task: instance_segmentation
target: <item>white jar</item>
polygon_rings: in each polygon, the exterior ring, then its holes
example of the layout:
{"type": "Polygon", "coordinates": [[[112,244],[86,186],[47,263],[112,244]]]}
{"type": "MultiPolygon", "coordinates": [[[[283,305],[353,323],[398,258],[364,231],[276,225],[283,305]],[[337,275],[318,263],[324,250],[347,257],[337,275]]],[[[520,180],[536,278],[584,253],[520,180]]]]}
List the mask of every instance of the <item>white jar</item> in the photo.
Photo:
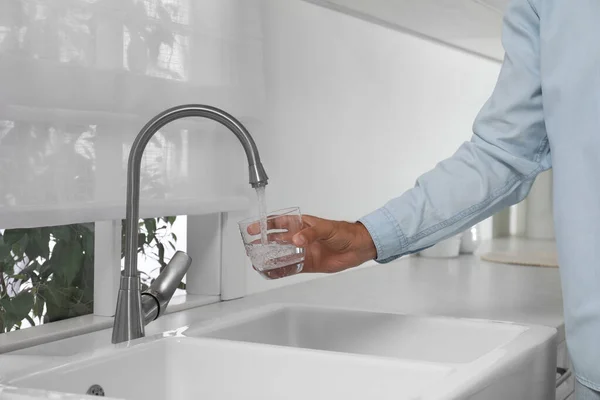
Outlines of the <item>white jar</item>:
{"type": "Polygon", "coordinates": [[[460,253],[465,254],[473,254],[478,248],[481,242],[481,235],[480,230],[478,225],[476,225],[471,228],[467,230],[461,235],[460,242],[460,253]]]}
{"type": "Polygon", "coordinates": [[[429,248],[421,251],[419,254],[420,256],[428,258],[447,258],[458,257],[461,243],[461,235],[458,235],[445,240],[444,240],[429,248]]]}

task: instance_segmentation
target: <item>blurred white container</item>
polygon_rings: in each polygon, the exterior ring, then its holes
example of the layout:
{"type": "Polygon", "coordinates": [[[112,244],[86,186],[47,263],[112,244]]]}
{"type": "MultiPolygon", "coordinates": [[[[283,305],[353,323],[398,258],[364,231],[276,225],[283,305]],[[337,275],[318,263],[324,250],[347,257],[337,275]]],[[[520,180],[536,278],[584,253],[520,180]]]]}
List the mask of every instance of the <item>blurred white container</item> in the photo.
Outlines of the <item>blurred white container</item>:
{"type": "Polygon", "coordinates": [[[461,235],[455,236],[440,242],[433,246],[418,253],[420,256],[430,258],[447,258],[458,257],[461,243],[461,235]]]}
{"type": "Polygon", "coordinates": [[[475,252],[478,248],[481,242],[481,231],[479,226],[475,225],[463,233],[460,238],[460,253],[465,254],[471,254],[475,252]]]}

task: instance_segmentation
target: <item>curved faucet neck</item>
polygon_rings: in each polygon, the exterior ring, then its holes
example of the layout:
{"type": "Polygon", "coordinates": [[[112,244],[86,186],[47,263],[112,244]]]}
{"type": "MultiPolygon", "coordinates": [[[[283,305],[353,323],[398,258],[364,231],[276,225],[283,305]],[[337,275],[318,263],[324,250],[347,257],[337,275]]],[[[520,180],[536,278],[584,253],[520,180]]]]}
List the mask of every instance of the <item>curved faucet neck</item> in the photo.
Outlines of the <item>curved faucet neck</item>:
{"type": "Polygon", "coordinates": [[[141,162],[144,150],[151,138],[164,126],[176,120],[188,117],[197,117],[206,118],[218,122],[226,127],[237,137],[245,151],[249,167],[249,183],[254,187],[265,186],[268,182],[268,178],[260,159],[259,153],[253,138],[244,126],[236,119],[224,111],[214,107],[203,105],[182,105],[167,110],[157,115],[144,126],[137,136],[133,144],[129,155],[127,177],[126,233],[125,256],[125,276],[133,277],[138,275],[137,264],[138,233],[141,162]]]}

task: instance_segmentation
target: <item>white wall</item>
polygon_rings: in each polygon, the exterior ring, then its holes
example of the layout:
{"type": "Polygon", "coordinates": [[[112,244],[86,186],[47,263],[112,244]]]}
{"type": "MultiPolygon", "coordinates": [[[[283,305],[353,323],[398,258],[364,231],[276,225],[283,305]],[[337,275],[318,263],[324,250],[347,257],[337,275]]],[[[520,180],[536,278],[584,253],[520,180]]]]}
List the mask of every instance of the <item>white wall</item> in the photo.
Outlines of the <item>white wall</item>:
{"type": "MultiPolygon", "coordinates": [[[[266,0],[263,7],[264,68],[267,104],[266,125],[253,131],[271,179],[267,191],[268,206],[272,210],[298,204],[304,212],[328,218],[355,220],[412,187],[417,176],[431,168],[440,160],[451,155],[462,142],[469,139],[474,118],[492,90],[499,72],[499,64],[401,33],[301,1],[266,0]]],[[[250,271],[247,275],[247,290],[254,293],[307,278],[301,277],[269,282],[250,271]]]]}
{"type": "MultiPolygon", "coordinates": [[[[99,209],[120,210],[109,217],[120,219],[125,199],[125,163],[133,136],[148,119],[163,109],[182,103],[204,103],[224,108],[247,124],[256,139],[271,179],[267,192],[270,210],[298,204],[304,212],[330,218],[355,220],[411,187],[417,176],[451,153],[461,142],[469,138],[473,118],[491,91],[500,68],[497,64],[298,0],[168,0],[177,9],[158,19],[153,6],[159,1],[111,1],[97,5],[86,2],[42,2],[31,8],[22,0],[0,25],[0,212],[3,228],[33,226],[98,220],[99,209]],[[158,26],[170,33],[166,40],[148,36],[149,28],[158,26]],[[148,57],[158,43],[161,54],[148,57]]],[[[218,198],[248,190],[244,153],[234,137],[213,122],[197,121],[171,126],[149,147],[143,164],[144,176],[155,177],[158,185],[144,185],[143,202],[153,195],[169,214],[174,199],[218,198]]],[[[266,283],[248,267],[234,274],[250,293],[294,282],[305,277],[266,283]]],[[[191,237],[189,249],[197,245],[191,237]]]]}

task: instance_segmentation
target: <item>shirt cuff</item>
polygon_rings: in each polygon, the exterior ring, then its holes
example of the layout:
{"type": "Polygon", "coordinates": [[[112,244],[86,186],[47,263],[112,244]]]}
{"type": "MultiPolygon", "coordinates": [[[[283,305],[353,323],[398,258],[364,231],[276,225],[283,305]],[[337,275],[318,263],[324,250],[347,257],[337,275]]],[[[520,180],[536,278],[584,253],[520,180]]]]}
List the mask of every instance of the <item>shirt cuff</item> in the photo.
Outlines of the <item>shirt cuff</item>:
{"type": "Polygon", "coordinates": [[[400,257],[407,245],[407,241],[399,226],[398,222],[386,208],[382,207],[360,219],[359,222],[363,224],[367,229],[375,245],[377,252],[377,256],[376,261],[380,263],[386,263],[394,260],[400,257]]]}

